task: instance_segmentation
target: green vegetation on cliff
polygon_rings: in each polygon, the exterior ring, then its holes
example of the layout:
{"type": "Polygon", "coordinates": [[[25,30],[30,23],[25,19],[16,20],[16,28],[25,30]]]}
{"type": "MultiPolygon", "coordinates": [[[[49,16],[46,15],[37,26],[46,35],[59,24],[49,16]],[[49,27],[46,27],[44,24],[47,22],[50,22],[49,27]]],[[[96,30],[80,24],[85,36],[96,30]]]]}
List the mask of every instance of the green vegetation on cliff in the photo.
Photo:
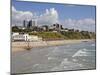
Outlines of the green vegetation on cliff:
{"type": "Polygon", "coordinates": [[[34,33],[28,33],[31,35],[36,35],[43,38],[45,40],[57,40],[60,39],[58,40],[62,39],[66,39],[66,37],[60,33],[56,32],[57,33],[51,32],[38,32],[34,33]]]}
{"type": "Polygon", "coordinates": [[[95,39],[95,33],[93,32],[82,31],[80,32],[61,32],[61,34],[65,36],[69,39],[95,39]]]}
{"type": "Polygon", "coordinates": [[[95,39],[95,34],[96,33],[83,31],[79,32],[75,32],[67,31],[69,32],[62,31],[64,32],[32,32],[28,34],[32,35],[36,35],[43,38],[45,40],[55,40],[68,39],[95,39]]]}

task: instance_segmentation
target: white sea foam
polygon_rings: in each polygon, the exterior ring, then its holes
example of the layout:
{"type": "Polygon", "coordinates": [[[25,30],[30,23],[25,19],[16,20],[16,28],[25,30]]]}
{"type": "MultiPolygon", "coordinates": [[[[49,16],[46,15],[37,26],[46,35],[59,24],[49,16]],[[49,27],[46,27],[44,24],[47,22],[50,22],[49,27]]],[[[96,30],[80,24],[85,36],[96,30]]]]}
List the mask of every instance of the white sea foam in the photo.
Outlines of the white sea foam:
{"type": "Polygon", "coordinates": [[[95,44],[91,44],[91,46],[95,46],[95,44]]]}
{"type": "Polygon", "coordinates": [[[48,60],[52,60],[56,58],[53,57],[48,57],[48,60]]]}
{"type": "Polygon", "coordinates": [[[65,60],[64,58],[60,65],[52,68],[51,71],[55,71],[64,70],[70,70],[78,68],[83,67],[83,64],[72,62],[67,59],[69,58],[65,58],[65,60]]]}
{"type": "Polygon", "coordinates": [[[35,67],[39,66],[39,64],[35,64],[35,65],[32,66],[35,67]]]}
{"type": "Polygon", "coordinates": [[[87,56],[87,54],[86,49],[83,49],[78,51],[71,57],[82,56],[87,56]]]}
{"type": "Polygon", "coordinates": [[[76,59],[71,59],[75,62],[79,60],[76,59]]]}
{"type": "Polygon", "coordinates": [[[70,63],[66,57],[61,63],[60,65],[52,68],[51,71],[57,71],[66,69],[67,71],[68,67],[69,62],[70,63]]]}
{"type": "Polygon", "coordinates": [[[61,63],[61,65],[63,65],[67,63],[68,63],[68,59],[66,57],[61,63]]]}
{"type": "Polygon", "coordinates": [[[83,67],[83,65],[81,64],[77,64],[81,67],[83,67]]]}

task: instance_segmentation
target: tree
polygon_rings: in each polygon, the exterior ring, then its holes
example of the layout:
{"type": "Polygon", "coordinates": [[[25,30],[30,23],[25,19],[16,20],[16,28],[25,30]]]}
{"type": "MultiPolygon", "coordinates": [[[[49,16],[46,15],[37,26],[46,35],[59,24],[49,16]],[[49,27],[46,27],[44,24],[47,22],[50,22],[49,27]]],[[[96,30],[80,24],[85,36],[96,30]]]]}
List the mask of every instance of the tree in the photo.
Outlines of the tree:
{"type": "Polygon", "coordinates": [[[47,32],[49,30],[49,27],[46,25],[42,26],[43,28],[44,26],[47,32]]]}
{"type": "Polygon", "coordinates": [[[19,30],[20,29],[16,26],[13,26],[12,28],[12,32],[18,32],[19,30]]]}

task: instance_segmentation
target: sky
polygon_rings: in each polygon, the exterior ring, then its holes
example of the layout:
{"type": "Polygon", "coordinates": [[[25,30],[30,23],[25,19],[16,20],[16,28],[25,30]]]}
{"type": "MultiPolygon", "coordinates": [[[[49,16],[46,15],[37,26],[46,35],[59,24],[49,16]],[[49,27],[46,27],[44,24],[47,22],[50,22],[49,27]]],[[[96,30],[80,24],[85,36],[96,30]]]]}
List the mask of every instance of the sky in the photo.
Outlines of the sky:
{"type": "Polygon", "coordinates": [[[49,3],[44,3],[34,2],[20,1],[12,0],[12,25],[20,25],[20,27],[23,23],[23,20],[30,20],[35,18],[36,20],[37,18],[38,25],[51,25],[55,23],[58,23],[63,25],[63,27],[70,28],[78,29],[80,30],[93,31],[94,33],[95,29],[95,17],[96,11],[94,10],[96,10],[95,6],[83,5],[79,5],[65,4],[49,3]]]}

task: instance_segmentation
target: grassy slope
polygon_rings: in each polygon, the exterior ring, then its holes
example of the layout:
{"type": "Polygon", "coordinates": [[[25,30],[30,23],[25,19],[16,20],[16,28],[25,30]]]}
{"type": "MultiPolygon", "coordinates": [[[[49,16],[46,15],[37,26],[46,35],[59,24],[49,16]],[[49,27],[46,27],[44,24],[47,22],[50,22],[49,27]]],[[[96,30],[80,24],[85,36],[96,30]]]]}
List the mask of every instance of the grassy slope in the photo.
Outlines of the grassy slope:
{"type": "Polygon", "coordinates": [[[30,33],[30,35],[36,35],[41,37],[46,40],[51,40],[64,39],[90,39],[95,38],[95,34],[84,33],[76,32],[60,32],[62,33],[55,32],[57,33],[51,32],[38,32],[34,33],[30,33]]]}

